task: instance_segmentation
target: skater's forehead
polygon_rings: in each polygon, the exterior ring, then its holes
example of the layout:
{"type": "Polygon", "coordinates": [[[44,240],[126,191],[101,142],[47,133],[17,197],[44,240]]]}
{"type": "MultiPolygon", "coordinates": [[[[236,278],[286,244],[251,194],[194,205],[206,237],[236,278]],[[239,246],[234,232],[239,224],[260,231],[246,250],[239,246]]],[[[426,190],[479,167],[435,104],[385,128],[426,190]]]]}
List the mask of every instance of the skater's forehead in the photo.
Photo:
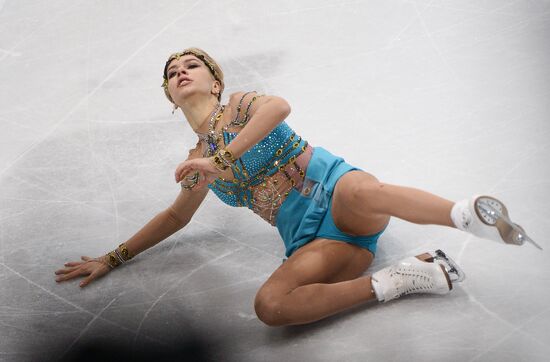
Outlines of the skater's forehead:
{"type": "Polygon", "coordinates": [[[177,66],[179,59],[183,64],[188,63],[192,61],[200,61],[197,57],[191,54],[187,55],[185,55],[181,57],[178,59],[172,59],[169,64],[170,64],[167,70],[169,70],[177,66]]]}

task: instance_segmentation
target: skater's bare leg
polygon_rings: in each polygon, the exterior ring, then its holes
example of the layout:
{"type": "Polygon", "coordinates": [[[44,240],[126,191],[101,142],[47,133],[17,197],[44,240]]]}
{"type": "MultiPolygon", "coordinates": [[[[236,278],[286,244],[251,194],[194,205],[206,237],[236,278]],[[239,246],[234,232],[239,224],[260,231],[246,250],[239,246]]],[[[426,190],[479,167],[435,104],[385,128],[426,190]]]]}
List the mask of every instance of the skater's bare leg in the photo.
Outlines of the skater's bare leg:
{"type": "Polygon", "coordinates": [[[454,227],[450,214],[454,202],[450,201],[438,196],[419,189],[382,183],[380,183],[378,195],[371,207],[378,212],[388,214],[418,224],[434,224],[454,227]]]}
{"type": "Polygon", "coordinates": [[[521,226],[511,221],[508,210],[500,200],[488,195],[477,195],[454,202],[422,190],[410,187],[400,186],[379,182],[377,178],[370,174],[363,171],[351,171],[342,176],[336,184],[333,197],[332,213],[335,225],[343,231],[353,235],[368,235],[378,232],[386,225],[390,217],[394,216],[413,223],[422,224],[434,224],[456,228],[482,238],[510,244],[522,245],[526,240],[542,251],[542,246],[529,237],[521,226]]]}
{"type": "Polygon", "coordinates": [[[280,266],[270,277],[259,290],[255,299],[255,310],[260,320],[271,326],[293,325],[313,322],[374,298],[369,277],[360,277],[372,262],[373,256],[369,251],[354,245],[339,241],[318,238],[301,247],[280,266]]]}
{"type": "MultiPolygon", "coordinates": [[[[371,263],[373,258],[372,254],[367,250],[348,243],[326,239],[316,239],[299,249],[275,271],[257,293],[255,301],[255,307],[258,317],[265,323],[272,326],[292,325],[309,323],[319,320],[368,301],[377,300],[371,285],[371,276],[361,276],[371,263]]],[[[431,254],[423,254],[417,257],[422,260],[427,260],[431,259],[431,254]]]]}
{"type": "Polygon", "coordinates": [[[415,188],[393,185],[380,182],[372,175],[362,171],[351,171],[341,177],[335,187],[333,203],[333,216],[336,225],[344,231],[356,235],[368,235],[379,230],[383,217],[394,216],[407,221],[419,224],[434,224],[455,227],[451,217],[451,209],[455,206],[453,202],[438,196],[415,188]]]}

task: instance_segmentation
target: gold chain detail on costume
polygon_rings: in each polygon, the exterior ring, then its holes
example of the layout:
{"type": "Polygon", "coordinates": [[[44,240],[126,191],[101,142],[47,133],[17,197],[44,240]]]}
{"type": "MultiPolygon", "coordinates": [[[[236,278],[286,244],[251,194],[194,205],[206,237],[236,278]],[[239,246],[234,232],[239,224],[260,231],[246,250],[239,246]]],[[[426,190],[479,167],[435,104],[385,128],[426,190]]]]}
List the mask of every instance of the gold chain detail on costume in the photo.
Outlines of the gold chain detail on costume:
{"type": "MultiPolygon", "coordinates": [[[[222,106],[218,103],[212,112],[209,123],[209,133],[205,134],[197,133],[200,141],[204,141],[207,145],[205,150],[203,153],[203,157],[209,157],[215,154],[215,152],[218,148],[218,144],[221,137],[221,133],[216,133],[215,128],[218,121],[222,118],[226,106],[222,106]]],[[[199,172],[195,172],[191,175],[187,175],[180,183],[181,187],[186,190],[190,190],[197,185],[200,176],[199,172]]]]}
{"type": "MultiPolygon", "coordinates": [[[[295,186],[296,182],[285,169],[287,165],[292,164],[291,171],[298,173],[302,181],[305,177],[305,172],[296,164],[296,158],[306,150],[307,144],[307,140],[304,144],[299,153],[291,156],[285,162],[281,162],[300,145],[301,139],[299,136],[295,141],[296,134],[294,132],[284,145],[279,148],[270,159],[266,166],[262,167],[251,179],[246,174],[244,180],[236,178],[232,180],[227,180],[219,176],[214,182],[217,188],[223,193],[236,196],[237,206],[248,206],[256,213],[273,225],[275,221],[275,216],[280,206],[288,194],[291,188],[295,186]],[[268,174],[271,170],[275,170],[275,172],[268,174]],[[290,146],[284,153],[283,151],[290,146]]],[[[244,169],[244,164],[240,158],[233,168],[235,178],[240,170],[239,165],[244,169]]]]}
{"type": "MultiPolygon", "coordinates": [[[[222,127],[220,131],[215,130],[216,126],[223,115],[225,107],[218,103],[212,112],[209,123],[209,130],[207,134],[200,133],[196,133],[200,141],[206,142],[206,147],[203,153],[203,157],[211,157],[211,162],[215,167],[221,171],[225,170],[237,161],[230,152],[231,159],[225,157],[229,151],[225,150],[221,157],[218,153],[219,151],[219,142],[222,138],[223,132],[227,132],[230,127],[243,126],[249,121],[250,116],[249,111],[254,101],[265,95],[260,95],[254,96],[247,106],[243,120],[239,120],[240,112],[244,98],[251,93],[258,93],[255,91],[244,93],[241,98],[238,105],[235,119],[222,127]]],[[[187,175],[180,183],[182,189],[190,190],[199,182],[199,173],[196,172],[191,175],[187,175]]]]}
{"type": "Polygon", "coordinates": [[[253,102],[257,100],[259,98],[265,96],[263,95],[258,95],[254,96],[247,106],[244,117],[243,119],[239,121],[239,117],[243,101],[246,96],[251,93],[257,93],[256,91],[252,91],[250,92],[246,92],[241,98],[237,107],[235,119],[229,123],[226,127],[233,126],[242,126],[246,124],[248,122],[249,118],[249,111],[251,107],[253,102]]]}
{"type": "Polygon", "coordinates": [[[210,157],[214,155],[218,149],[218,145],[221,138],[222,138],[223,130],[218,132],[217,133],[215,129],[218,122],[223,116],[224,111],[226,107],[218,104],[212,113],[210,118],[209,125],[209,131],[205,134],[196,132],[197,135],[200,141],[203,141],[207,147],[203,153],[203,157],[210,157]]]}

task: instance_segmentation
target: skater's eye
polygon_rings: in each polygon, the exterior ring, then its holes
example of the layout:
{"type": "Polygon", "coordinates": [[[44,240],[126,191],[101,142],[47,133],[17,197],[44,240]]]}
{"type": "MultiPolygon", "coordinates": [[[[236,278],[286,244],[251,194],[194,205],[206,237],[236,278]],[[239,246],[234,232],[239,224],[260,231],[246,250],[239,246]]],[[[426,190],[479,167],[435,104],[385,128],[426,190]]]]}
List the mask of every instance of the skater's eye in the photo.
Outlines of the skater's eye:
{"type": "MultiPolygon", "coordinates": [[[[200,64],[196,63],[193,63],[188,60],[189,61],[186,61],[188,65],[187,64],[187,69],[191,69],[195,68],[200,67],[200,64]]],[[[172,70],[167,73],[168,80],[169,79],[176,75],[177,73],[176,71],[172,70]]],[[[175,65],[171,67],[171,68],[176,66],[175,65]]],[[[192,59],[191,61],[193,61],[192,59]]]]}

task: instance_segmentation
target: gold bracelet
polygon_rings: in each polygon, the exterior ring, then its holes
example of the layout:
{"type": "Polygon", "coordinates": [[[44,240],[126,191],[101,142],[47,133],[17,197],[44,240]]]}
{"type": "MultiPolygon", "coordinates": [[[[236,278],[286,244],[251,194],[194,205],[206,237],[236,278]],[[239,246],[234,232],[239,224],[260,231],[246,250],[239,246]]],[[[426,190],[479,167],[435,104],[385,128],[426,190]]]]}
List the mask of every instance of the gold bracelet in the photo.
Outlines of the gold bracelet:
{"type": "Polygon", "coordinates": [[[220,149],[211,157],[210,158],[211,163],[219,170],[224,172],[227,168],[231,167],[231,165],[235,163],[235,159],[231,151],[224,149],[220,149]]]}
{"type": "Polygon", "coordinates": [[[224,149],[220,149],[218,152],[219,155],[226,165],[229,166],[235,162],[235,159],[231,151],[224,149]]]}
{"type": "Polygon", "coordinates": [[[221,171],[225,171],[229,166],[224,163],[223,159],[219,156],[219,152],[218,151],[215,155],[209,158],[210,162],[212,163],[215,168],[221,171]]]}
{"type": "Polygon", "coordinates": [[[131,256],[124,242],[118,246],[118,248],[106,254],[107,260],[107,264],[113,269],[133,258],[133,254],[131,256]]]}

